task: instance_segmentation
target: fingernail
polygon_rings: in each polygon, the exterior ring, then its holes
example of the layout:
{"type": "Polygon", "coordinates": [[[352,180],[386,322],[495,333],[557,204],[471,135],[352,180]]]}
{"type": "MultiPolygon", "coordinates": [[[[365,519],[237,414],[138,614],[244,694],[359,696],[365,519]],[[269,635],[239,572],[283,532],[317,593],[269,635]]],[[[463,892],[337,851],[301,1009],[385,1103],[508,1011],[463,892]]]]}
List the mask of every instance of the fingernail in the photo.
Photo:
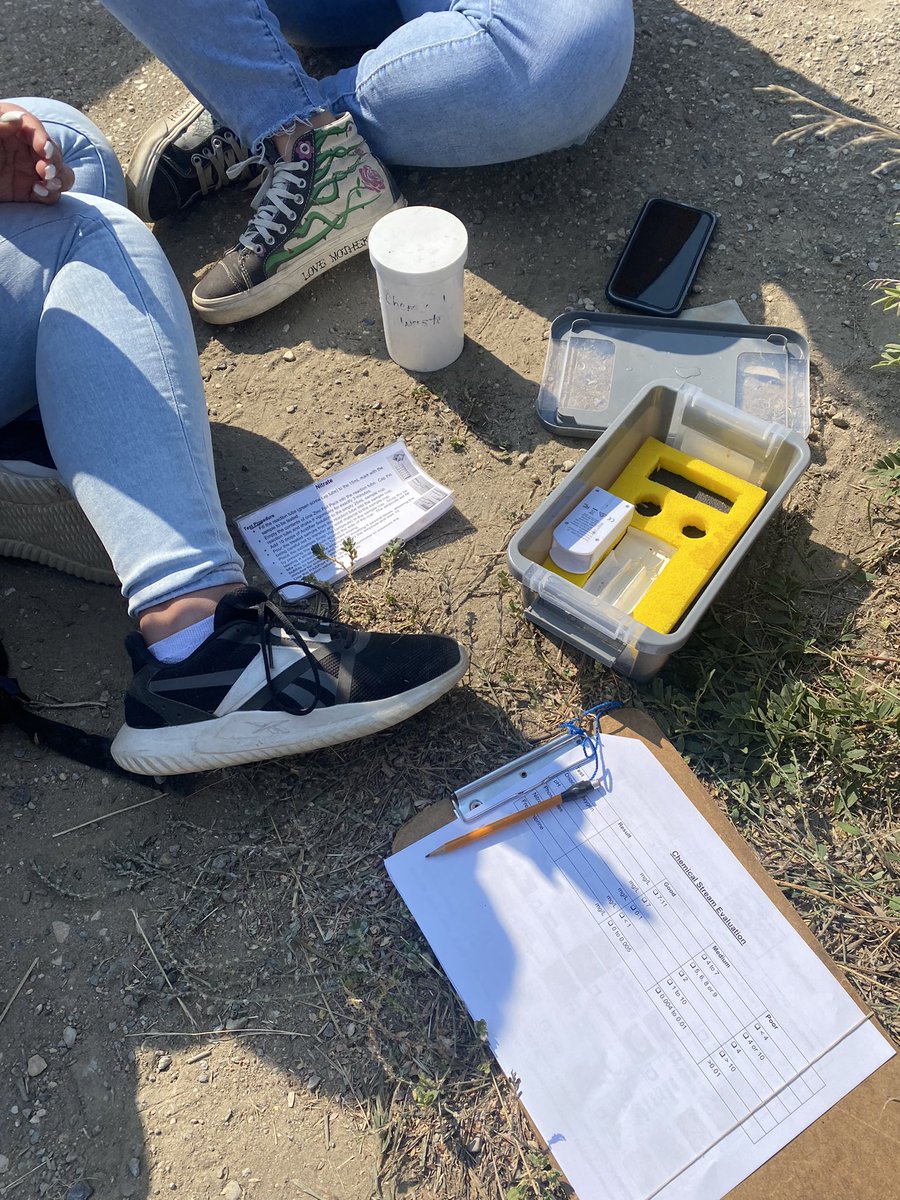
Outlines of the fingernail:
{"type": "Polygon", "coordinates": [[[0,122],[5,123],[13,123],[22,120],[25,114],[22,111],[14,110],[16,111],[10,111],[0,115],[0,122]]]}
{"type": "Polygon", "coordinates": [[[57,173],[57,168],[51,164],[45,168],[44,179],[45,183],[55,177],[57,173]]]}
{"type": "Polygon", "coordinates": [[[46,181],[46,188],[51,192],[61,191],[62,186],[61,180],[53,178],[46,181]]]}
{"type": "Polygon", "coordinates": [[[32,190],[35,195],[44,198],[49,195],[49,190],[40,184],[35,184],[32,190]]]}
{"type": "Polygon", "coordinates": [[[43,156],[46,160],[50,160],[53,156],[55,148],[54,144],[51,140],[47,140],[43,149],[43,156]]]}

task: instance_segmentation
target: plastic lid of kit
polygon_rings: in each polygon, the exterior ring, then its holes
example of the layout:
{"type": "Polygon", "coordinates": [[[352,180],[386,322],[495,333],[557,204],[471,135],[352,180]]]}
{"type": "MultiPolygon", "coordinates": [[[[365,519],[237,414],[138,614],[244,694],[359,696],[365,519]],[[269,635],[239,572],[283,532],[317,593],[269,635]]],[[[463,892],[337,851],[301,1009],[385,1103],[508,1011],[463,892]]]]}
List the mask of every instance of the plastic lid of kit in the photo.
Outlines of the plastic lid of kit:
{"type": "Polygon", "coordinates": [[[468,234],[462,222],[452,214],[437,208],[425,206],[411,206],[388,213],[377,221],[369,233],[368,244],[370,259],[380,277],[392,282],[427,283],[460,270],[465,264],[468,252],[468,234]]]}
{"type": "Polygon", "coordinates": [[[675,388],[687,383],[695,384],[714,397],[752,415],[782,424],[806,437],[810,429],[809,376],[809,346],[800,334],[787,328],[751,325],[734,320],[700,320],[661,318],[579,311],[562,314],[552,322],[544,370],[536,407],[541,422],[554,433],[593,439],[604,431],[650,382],[665,382],[675,388]]]}

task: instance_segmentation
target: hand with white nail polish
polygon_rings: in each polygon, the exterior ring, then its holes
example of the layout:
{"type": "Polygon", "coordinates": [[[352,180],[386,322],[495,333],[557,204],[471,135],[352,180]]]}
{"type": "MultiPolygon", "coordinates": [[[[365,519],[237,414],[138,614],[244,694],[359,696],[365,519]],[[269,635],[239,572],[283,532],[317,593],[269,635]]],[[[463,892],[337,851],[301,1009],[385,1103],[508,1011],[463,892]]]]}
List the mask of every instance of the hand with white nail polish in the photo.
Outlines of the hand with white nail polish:
{"type": "Polygon", "coordinates": [[[71,188],[74,182],[74,174],[63,162],[61,153],[40,121],[30,113],[16,105],[0,101],[0,202],[31,202],[45,204],[57,203],[62,192],[71,188]]]}

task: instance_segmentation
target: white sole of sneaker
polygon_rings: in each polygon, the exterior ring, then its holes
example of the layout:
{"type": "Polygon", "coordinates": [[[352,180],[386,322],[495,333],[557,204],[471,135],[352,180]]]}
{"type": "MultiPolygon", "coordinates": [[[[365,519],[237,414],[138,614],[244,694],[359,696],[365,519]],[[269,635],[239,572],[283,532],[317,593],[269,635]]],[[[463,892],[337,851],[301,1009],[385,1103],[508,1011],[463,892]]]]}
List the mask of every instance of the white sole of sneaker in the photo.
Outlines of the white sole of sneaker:
{"type": "Polygon", "coordinates": [[[76,500],[56,477],[21,475],[0,467],[0,555],[22,559],[44,565],[92,582],[115,585],[119,582],[104,548],[76,500]]]}
{"type": "Polygon", "coordinates": [[[407,202],[401,196],[390,206],[380,210],[373,216],[363,209],[357,222],[343,231],[340,241],[330,236],[326,244],[304,253],[286,264],[274,275],[249,291],[213,300],[206,299],[193,293],[192,304],[199,316],[208,323],[220,325],[242,321],[261,314],[278,305],[329,270],[350,258],[365,251],[368,244],[368,234],[376,220],[390,212],[405,207],[407,202]]]}
{"type": "Polygon", "coordinates": [[[129,208],[144,221],[150,223],[152,219],[149,212],[148,204],[151,183],[159,161],[167,145],[182,134],[204,111],[203,103],[192,99],[185,107],[169,117],[160,119],[147,129],[134,149],[126,171],[126,185],[129,208]]]}
{"type": "Polygon", "coordinates": [[[468,657],[461,647],[461,661],[453,669],[413,690],[391,699],[316,709],[302,717],[279,712],[235,712],[203,722],[157,729],[134,729],[123,725],[112,744],[111,754],[120,767],[138,774],[166,776],[215,769],[307,753],[380,732],[398,724],[431,705],[459,681],[468,667],[468,657]]]}

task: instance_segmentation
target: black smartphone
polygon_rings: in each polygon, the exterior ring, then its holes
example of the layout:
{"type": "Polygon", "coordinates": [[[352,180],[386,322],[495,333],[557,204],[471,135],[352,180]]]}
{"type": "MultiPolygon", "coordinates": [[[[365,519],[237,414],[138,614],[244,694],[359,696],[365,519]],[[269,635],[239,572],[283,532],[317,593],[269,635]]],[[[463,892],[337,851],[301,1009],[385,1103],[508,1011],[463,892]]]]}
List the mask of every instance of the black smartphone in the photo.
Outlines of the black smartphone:
{"type": "Polygon", "coordinates": [[[664,198],[652,198],[645,203],[606,286],[606,295],[610,303],[650,315],[675,316],[681,311],[716,225],[716,217],[712,212],[664,198]]]}

